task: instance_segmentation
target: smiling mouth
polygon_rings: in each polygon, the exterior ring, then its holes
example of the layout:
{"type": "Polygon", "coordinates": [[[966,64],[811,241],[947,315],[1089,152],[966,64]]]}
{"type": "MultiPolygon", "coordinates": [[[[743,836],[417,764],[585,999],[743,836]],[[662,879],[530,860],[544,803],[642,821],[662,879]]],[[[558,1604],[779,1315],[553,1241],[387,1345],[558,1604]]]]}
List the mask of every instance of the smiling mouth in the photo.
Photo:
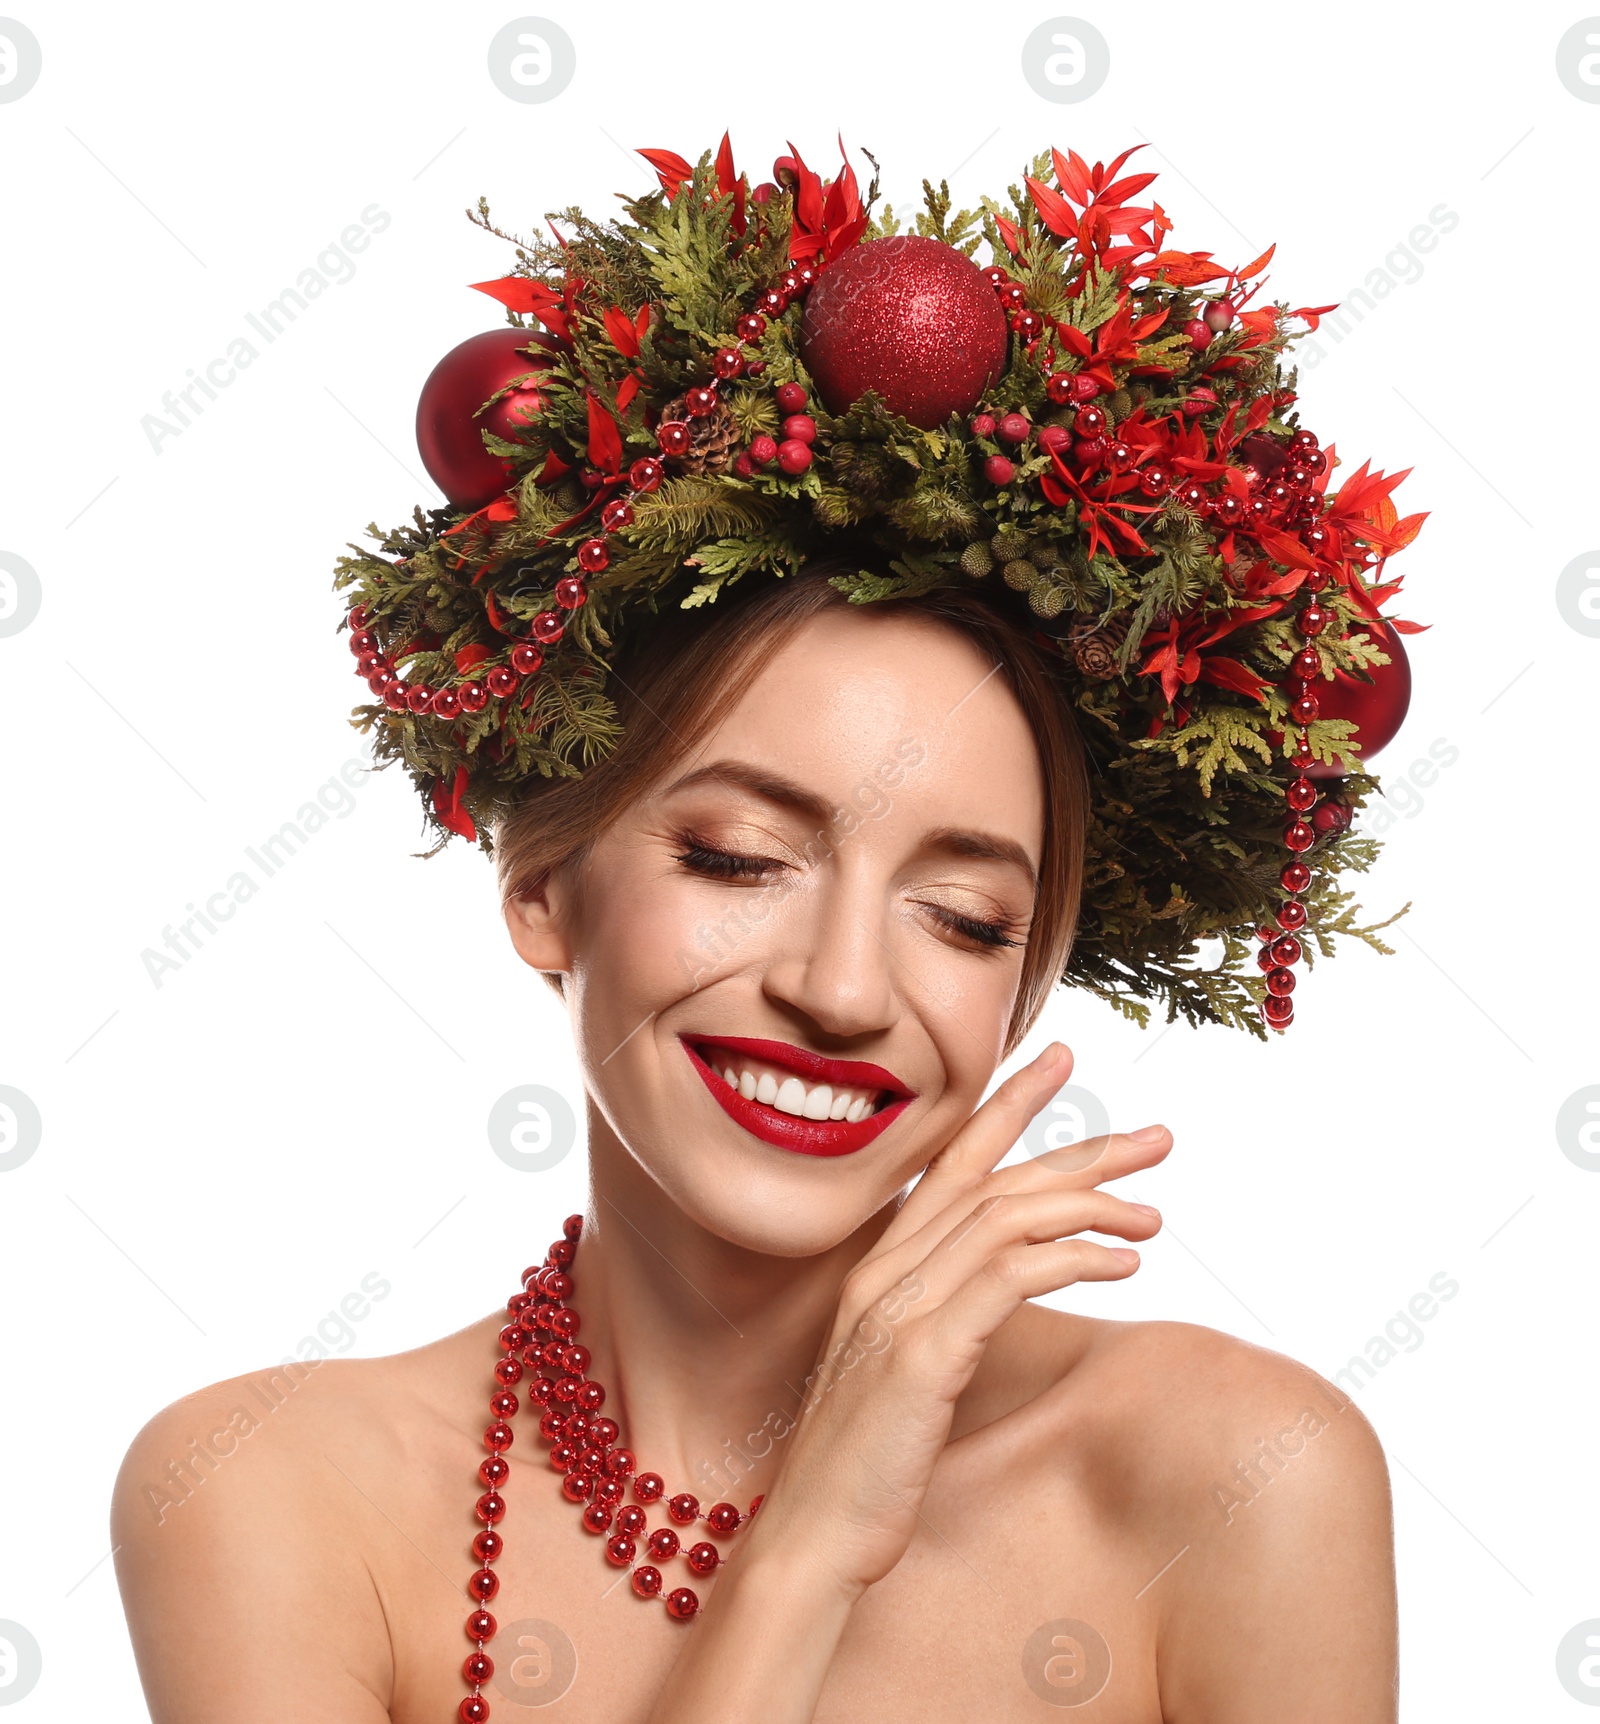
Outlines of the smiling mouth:
{"type": "Polygon", "coordinates": [[[724,1111],[745,1129],[770,1144],[800,1153],[829,1156],[853,1153],[878,1137],[915,1095],[891,1073],[867,1062],[831,1060],[790,1044],[757,1038],[686,1036],[680,1038],[692,1065],[724,1111]]]}

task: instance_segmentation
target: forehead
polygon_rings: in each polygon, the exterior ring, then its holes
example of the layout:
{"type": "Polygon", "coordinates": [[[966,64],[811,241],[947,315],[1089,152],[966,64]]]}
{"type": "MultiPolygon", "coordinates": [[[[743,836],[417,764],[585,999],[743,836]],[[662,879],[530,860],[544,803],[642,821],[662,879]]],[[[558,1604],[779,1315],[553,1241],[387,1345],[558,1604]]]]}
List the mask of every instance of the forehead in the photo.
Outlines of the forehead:
{"type": "Polygon", "coordinates": [[[874,788],[893,784],[896,811],[912,823],[1002,826],[1037,855],[1042,841],[1043,789],[1037,749],[1030,726],[996,660],[946,622],[868,605],[831,608],[805,621],[762,668],[733,709],[694,751],[701,761],[730,756],[769,766],[843,808],[855,805],[874,788]]]}

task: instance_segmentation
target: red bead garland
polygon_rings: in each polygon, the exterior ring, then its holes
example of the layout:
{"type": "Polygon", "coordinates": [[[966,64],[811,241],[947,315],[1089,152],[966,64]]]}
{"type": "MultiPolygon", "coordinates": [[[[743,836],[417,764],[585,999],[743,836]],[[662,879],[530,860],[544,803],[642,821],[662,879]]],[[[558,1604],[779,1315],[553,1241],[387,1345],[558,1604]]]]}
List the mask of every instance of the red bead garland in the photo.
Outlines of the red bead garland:
{"type": "Polygon", "coordinates": [[[479,1606],[466,1618],[466,1635],[476,1646],[461,1670],[471,1689],[457,1710],[465,1724],[482,1724],[491,1715],[482,1688],[495,1669],[486,1649],[498,1629],[495,1617],[484,1607],[500,1589],[493,1564],[505,1547],[498,1526],[507,1512],[500,1488],[510,1473],[504,1454],[513,1444],[520,1383],[529,1402],[543,1409],[537,1428],[567,1500],[583,1507],[579,1518],[586,1531],[605,1538],[604,1557],[610,1565],[631,1570],[631,1589],[642,1599],[660,1599],[674,1620],[690,1621],[699,1610],[699,1597],[690,1585],[669,1586],[662,1569],[680,1555],[693,1575],[708,1576],[726,1559],[704,1538],[686,1547],[678,1530],[702,1522],[719,1537],[728,1537],[755,1515],[763,1499],[758,1495],[744,1513],[725,1501],[704,1510],[691,1492],[668,1495],[660,1474],[636,1471],[636,1456],[620,1444],[618,1422],[598,1413],[607,1396],[604,1387],[587,1376],[590,1351],[573,1339],[581,1329],[578,1314],[568,1303],[576,1287],[571,1272],[584,1219],[576,1214],[565,1220],[562,1237],[550,1246],[544,1263],[524,1270],[521,1291],[509,1297],[488,1406],[492,1419],[482,1438],[489,1453],[477,1470],[483,1490],[474,1507],[481,1528],[470,1545],[477,1567],[466,1587],[479,1606]],[[647,1507],[663,1500],[671,1525],[648,1529],[647,1507]],[[634,1501],[621,1501],[630,1480],[634,1501]]]}

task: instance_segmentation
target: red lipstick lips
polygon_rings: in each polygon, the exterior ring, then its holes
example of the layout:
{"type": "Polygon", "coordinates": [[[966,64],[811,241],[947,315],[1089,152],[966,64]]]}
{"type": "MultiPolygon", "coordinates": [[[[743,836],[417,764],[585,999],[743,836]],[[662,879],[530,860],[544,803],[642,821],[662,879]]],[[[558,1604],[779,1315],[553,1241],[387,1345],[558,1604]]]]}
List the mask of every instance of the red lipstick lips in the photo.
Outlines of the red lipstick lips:
{"type": "Polygon", "coordinates": [[[773,1146],[809,1155],[830,1156],[850,1154],[873,1142],[916,1094],[883,1068],[868,1062],[830,1059],[784,1042],[756,1038],[697,1036],[680,1038],[692,1065],[724,1111],[742,1127],[773,1146]],[[707,1063],[700,1049],[722,1049],[781,1067],[807,1080],[889,1092],[895,1098],[876,1112],[856,1121],[809,1120],[745,1098],[707,1063]]]}

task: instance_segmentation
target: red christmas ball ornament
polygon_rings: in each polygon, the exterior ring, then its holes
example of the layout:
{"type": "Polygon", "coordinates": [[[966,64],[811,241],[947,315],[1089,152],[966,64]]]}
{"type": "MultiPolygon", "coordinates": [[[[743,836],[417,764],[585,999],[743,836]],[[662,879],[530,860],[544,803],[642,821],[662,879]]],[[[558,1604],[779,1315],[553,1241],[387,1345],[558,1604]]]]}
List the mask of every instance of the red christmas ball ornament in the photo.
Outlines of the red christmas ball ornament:
{"type": "Polygon", "coordinates": [[[481,437],[485,430],[505,440],[518,441],[529,419],[543,409],[543,395],[535,385],[524,386],[500,396],[486,412],[476,417],[479,408],[515,378],[550,366],[559,343],[541,332],[509,327],[486,331],[459,344],[439,361],[423,385],[416,413],[416,441],[425,468],[453,506],[460,509],[479,509],[506,489],[514,475],[511,462],[486,450],[481,437]]]}
{"type": "Polygon", "coordinates": [[[919,235],[901,235],[860,243],[823,268],[806,302],[799,335],[799,354],[829,412],[841,413],[869,389],[877,393],[890,411],[927,430],[941,426],[953,415],[966,418],[1005,366],[1008,339],[1006,313],[977,265],[945,243],[919,235]]]}
{"type": "MultiPolygon", "coordinates": [[[[1411,697],[1412,677],[1409,662],[1399,634],[1386,624],[1369,620],[1359,625],[1389,657],[1389,664],[1370,666],[1368,673],[1373,679],[1369,684],[1341,671],[1331,681],[1320,680],[1315,684],[1321,718],[1349,720],[1358,726],[1351,740],[1359,744],[1359,753],[1330,763],[1317,761],[1304,769],[1311,779],[1339,778],[1352,770],[1364,770],[1374,756],[1396,736],[1405,718],[1411,697]]],[[[1305,612],[1299,618],[1303,630],[1305,612]]]]}

